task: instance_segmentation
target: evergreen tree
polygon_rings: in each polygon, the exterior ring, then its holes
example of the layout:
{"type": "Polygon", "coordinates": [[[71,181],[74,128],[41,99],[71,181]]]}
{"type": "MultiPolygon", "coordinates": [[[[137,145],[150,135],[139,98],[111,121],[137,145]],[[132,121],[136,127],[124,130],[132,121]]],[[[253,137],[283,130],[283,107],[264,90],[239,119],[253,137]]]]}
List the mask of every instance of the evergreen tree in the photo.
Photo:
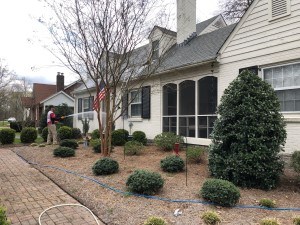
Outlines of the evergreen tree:
{"type": "Polygon", "coordinates": [[[283,170],[283,163],[278,155],[282,150],[286,137],[285,124],[282,116],[280,112],[280,104],[276,95],[272,87],[257,76],[247,71],[243,71],[229,86],[224,92],[218,110],[219,118],[215,121],[212,137],[212,145],[210,146],[209,161],[209,169],[213,177],[228,180],[242,187],[255,187],[265,189],[270,189],[275,187],[283,170]]]}

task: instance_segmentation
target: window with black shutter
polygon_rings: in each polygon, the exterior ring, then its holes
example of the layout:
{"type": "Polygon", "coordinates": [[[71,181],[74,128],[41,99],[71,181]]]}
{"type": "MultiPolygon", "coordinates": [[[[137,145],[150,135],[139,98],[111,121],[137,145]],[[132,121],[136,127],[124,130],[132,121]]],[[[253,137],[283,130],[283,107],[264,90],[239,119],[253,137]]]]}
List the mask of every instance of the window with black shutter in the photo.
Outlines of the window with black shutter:
{"type": "Polygon", "coordinates": [[[79,112],[78,116],[78,120],[81,120],[82,118],[82,113],[81,115],[82,111],[82,98],[78,98],[78,114],[79,112]]]}
{"type": "Polygon", "coordinates": [[[125,118],[129,117],[128,116],[128,93],[125,93],[122,97],[122,116],[125,118]]]}
{"type": "Polygon", "coordinates": [[[151,87],[149,86],[144,86],[146,87],[142,87],[142,118],[149,119],[150,119],[151,109],[151,87]]]}

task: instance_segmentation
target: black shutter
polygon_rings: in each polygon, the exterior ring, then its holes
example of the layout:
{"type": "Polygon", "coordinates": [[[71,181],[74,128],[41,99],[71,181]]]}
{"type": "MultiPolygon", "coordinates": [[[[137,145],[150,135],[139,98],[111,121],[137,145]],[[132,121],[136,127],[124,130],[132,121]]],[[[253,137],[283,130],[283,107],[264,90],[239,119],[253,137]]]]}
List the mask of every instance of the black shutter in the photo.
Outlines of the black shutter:
{"type": "Polygon", "coordinates": [[[122,97],[122,114],[123,118],[127,118],[128,116],[128,93],[125,93],[122,97]]]}
{"type": "Polygon", "coordinates": [[[146,87],[142,87],[142,118],[149,119],[150,119],[151,100],[151,87],[149,86],[144,86],[146,87]]]}
{"type": "Polygon", "coordinates": [[[251,72],[255,75],[258,75],[258,66],[250,66],[252,67],[248,67],[239,69],[239,75],[242,71],[247,70],[251,72]]]}
{"type": "Polygon", "coordinates": [[[94,116],[93,110],[94,96],[90,96],[89,99],[89,111],[93,111],[89,113],[88,118],[91,120],[93,120],[94,116]]]}
{"type": "Polygon", "coordinates": [[[82,113],[81,115],[82,109],[82,98],[78,98],[78,111],[79,115],[78,113],[78,119],[81,120],[82,118],[82,113]]]}

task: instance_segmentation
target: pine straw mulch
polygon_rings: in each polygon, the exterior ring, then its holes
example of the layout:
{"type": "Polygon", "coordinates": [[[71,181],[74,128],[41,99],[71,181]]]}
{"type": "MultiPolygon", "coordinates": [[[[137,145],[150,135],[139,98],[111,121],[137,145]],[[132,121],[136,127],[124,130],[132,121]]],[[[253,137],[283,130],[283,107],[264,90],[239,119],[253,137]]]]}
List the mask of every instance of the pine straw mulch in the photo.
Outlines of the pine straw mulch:
{"type": "MultiPolygon", "coordinates": [[[[63,189],[93,211],[96,214],[106,223],[110,225],[141,225],[150,216],[156,216],[164,218],[169,224],[184,225],[193,225],[204,224],[201,218],[201,214],[207,210],[214,210],[219,214],[222,219],[221,224],[234,224],[238,225],[255,224],[259,224],[259,221],[264,218],[276,218],[284,225],[292,224],[292,218],[295,216],[300,216],[300,211],[272,211],[260,209],[230,208],[218,207],[210,205],[205,205],[197,203],[177,203],[152,199],[137,197],[126,194],[121,194],[100,186],[90,181],[80,177],[54,169],[37,166],[35,167],[42,172],[56,183],[63,189]],[[173,214],[176,209],[180,209],[183,213],[176,217],[173,214]]],[[[160,151],[154,146],[147,146],[141,155],[137,156],[126,156],[124,159],[123,147],[116,147],[111,155],[112,158],[118,161],[120,168],[117,174],[106,176],[94,176],[91,169],[94,164],[101,156],[99,153],[94,153],[91,147],[86,148],[81,145],[76,151],[76,156],[69,158],[57,158],[53,157],[53,146],[39,147],[17,147],[13,149],[29,161],[36,162],[41,164],[54,166],[74,171],[80,174],[94,178],[107,185],[126,192],[126,181],[129,175],[136,169],[145,169],[157,172],[161,174],[165,181],[164,188],[155,196],[170,199],[179,199],[202,200],[199,196],[199,191],[203,183],[209,176],[206,160],[199,164],[188,164],[187,179],[187,186],[186,183],[186,172],[172,174],[164,172],[160,169],[160,160],[173,153],[160,151]]],[[[258,201],[262,198],[269,198],[276,201],[277,207],[286,208],[300,208],[300,180],[292,170],[287,167],[284,174],[281,179],[280,185],[277,189],[270,191],[266,191],[255,189],[242,189],[239,205],[258,205],[258,201]]],[[[180,156],[185,160],[185,152],[181,151],[180,156]]]]}

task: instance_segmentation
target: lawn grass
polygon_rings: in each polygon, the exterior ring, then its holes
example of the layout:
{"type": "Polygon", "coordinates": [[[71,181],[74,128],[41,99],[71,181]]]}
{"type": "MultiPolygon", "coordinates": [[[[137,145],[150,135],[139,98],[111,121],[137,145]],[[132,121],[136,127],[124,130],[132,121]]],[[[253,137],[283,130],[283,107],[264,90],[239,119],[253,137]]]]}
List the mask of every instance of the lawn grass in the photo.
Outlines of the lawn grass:
{"type": "Polygon", "coordinates": [[[9,122],[5,121],[0,121],[0,130],[5,128],[9,128],[10,126],[9,122]]]}

